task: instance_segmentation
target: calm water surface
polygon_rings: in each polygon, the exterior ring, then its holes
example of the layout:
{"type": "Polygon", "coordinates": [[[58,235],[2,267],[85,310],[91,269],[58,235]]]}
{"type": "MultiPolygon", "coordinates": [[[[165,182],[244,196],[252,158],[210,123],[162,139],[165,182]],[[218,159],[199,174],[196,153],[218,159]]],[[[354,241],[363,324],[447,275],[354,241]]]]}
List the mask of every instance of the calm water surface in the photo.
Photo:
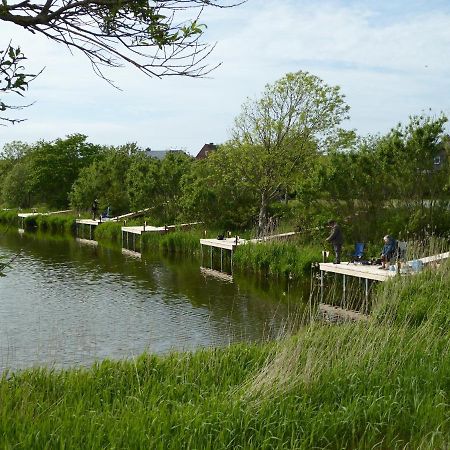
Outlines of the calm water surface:
{"type": "Polygon", "coordinates": [[[145,351],[163,353],[173,350],[181,351],[210,346],[222,346],[237,341],[250,341],[276,337],[283,330],[287,320],[298,314],[302,304],[300,287],[295,289],[284,283],[280,284],[241,277],[232,283],[205,276],[201,273],[198,261],[185,259],[174,260],[157,256],[143,260],[122,255],[120,250],[81,244],[74,239],[0,232],[0,259],[8,258],[21,251],[20,256],[0,279],[0,371],[21,369],[39,365],[58,367],[86,366],[105,358],[117,359],[133,357],[145,351]]]}

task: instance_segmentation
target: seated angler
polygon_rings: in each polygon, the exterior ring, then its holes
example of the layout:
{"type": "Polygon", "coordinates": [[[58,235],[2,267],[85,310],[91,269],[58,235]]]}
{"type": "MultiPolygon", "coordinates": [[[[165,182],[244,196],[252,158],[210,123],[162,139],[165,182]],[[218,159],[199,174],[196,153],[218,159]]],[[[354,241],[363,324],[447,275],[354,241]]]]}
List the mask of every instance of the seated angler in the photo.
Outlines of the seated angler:
{"type": "Polygon", "coordinates": [[[391,260],[394,256],[397,248],[397,242],[392,236],[388,235],[387,235],[383,237],[384,243],[384,245],[381,254],[381,261],[382,265],[381,265],[380,269],[388,269],[391,260]]]}

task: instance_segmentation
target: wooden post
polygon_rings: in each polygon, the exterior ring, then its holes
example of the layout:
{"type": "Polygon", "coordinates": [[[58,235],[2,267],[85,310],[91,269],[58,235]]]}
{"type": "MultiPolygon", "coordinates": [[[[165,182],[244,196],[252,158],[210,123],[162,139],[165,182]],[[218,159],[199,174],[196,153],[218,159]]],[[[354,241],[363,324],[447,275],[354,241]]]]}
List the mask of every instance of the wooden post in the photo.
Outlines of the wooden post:
{"type": "Polygon", "coordinates": [[[364,313],[366,314],[368,313],[368,309],[369,293],[369,288],[368,283],[369,285],[369,281],[366,277],[365,282],[365,304],[364,313]]]}
{"type": "Polygon", "coordinates": [[[93,225],[89,224],[90,234],[89,232],[90,240],[92,240],[92,226],[93,225]]]}
{"type": "Polygon", "coordinates": [[[213,269],[213,248],[211,244],[210,258],[211,260],[210,268],[213,269]]]}
{"type": "Polygon", "coordinates": [[[223,272],[223,250],[221,247],[221,272],[223,272]]]}
{"type": "Polygon", "coordinates": [[[320,270],[320,299],[321,303],[323,303],[324,293],[324,275],[322,270],[320,270]]]}
{"type": "Polygon", "coordinates": [[[346,297],[346,276],[344,273],[343,278],[343,300],[342,298],[343,305],[345,305],[346,297]]]}

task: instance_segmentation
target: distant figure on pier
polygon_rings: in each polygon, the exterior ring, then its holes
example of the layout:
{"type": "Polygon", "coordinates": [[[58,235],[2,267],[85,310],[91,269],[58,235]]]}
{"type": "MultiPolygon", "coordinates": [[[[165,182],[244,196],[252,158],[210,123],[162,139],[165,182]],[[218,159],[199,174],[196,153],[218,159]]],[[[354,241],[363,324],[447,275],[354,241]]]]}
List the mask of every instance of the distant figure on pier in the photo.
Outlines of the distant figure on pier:
{"type": "Polygon", "coordinates": [[[98,201],[99,200],[95,199],[92,204],[91,208],[92,214],[92,220],[95,220],[98,212],[98,201]]]}
{"type": "Polygon", "coordinates": [[[335,220],[331,220],[326,224],[331,230],[330,235],[326,239],[326,241],[332,243],[335,254],[334,264],[340,264],[341,254],[343,242],[344,241],[342,232],[340,227],[335,220]]]}
{"type": "Polygon", "coordinates": [[[397,242],[392,236],[388,235],[387,235],[383,237],[384,245],[381,254],[381,261],[382,265],[381,265],[380,269],[388,269],[388,267],[390,263],[390,261],[394,256],[396,252],[397,248],[397,242]]]}

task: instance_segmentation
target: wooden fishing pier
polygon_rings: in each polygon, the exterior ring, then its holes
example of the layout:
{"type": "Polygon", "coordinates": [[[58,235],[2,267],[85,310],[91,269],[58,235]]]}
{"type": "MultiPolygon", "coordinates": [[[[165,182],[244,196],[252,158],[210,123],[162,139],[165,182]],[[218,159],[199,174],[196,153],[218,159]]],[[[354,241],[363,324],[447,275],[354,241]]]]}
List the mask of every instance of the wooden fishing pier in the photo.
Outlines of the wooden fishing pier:
{"type": "MultiPolygon", "coordinates": [[[[419,273],[420,270],[414,270],[413,267],[422,267],[431,264],[437,264],[449,258],[450,252],[446,252],[412,260],[403,263],[400,270],[395,266],[390,266],[396,270],[390,270],[380,269],[380,265],[365,265],[358,263],[341,262],[340,264],[328,263],[319,263],[320,275],[320,305],[319,309],[332,314],[338,314],[341,310],[347,312],[340,315],[349,318],[348,312],[353,313],[354,312],[323,303],[325,286],[324,281],[324,274],[331,273],[342,275],[342,304],[345,305],[347,298],[347,278],[350,277],[359,279],[364,282],[364,303],[367,307],[369,299],[369,282],[384,282],[397,276],[410,276],[419,273]]],[[[352,316],[356,321],[360,312],[356,312],[352,316]]]]}
{"type": "Polygon", "coordinates": [[[209,251],[209,267],[200,266],[202,270],[207,270],[208,275],[212,275],[215,273],[220,279],[224,272],[224,260],[230,258],[230,274],[232,277],[233,269],[233,256],[235,251],[238,246],[248,244],[255,244],[267,242],[274,240],[280,241],[292,239],[299,232],[289,232],[275,235],[269,235],[261,238],[247,239],[240,238],[239,236],[231,237],[220,239],[208,238],[200,239],[201,253],[201,260],[203,265],[205,250],[205,246],[209,251]],[[220,270],[214,270],[214,249],[220,249],[220,270]]]}
{"type": "Polygon", "coordinates": [[[141,247],[141,236],[146,233],[154,233],[163,234],[177,230],[189,229],[193,226],[201,224],[201,222],[186,223],[182,224],[175,225],[153,226],[149,225],[145,222],[143,226],[124,226],[121,228],[122,240],[122,249],[129,250],[135,252],[141,247]]]}
{"type": "Polygon", "coordinates": [[[26,229],[25,228],[25,220],[30,217],[45,216],[51,215],[62,214],[72,212],[72,210],[59,210],[61,211],[56,211],[44,213],[42,213],[35,211],[27,213],[18,213],[17,215],[20,223],[19,224],[19,228],[22,230],[26,229]]]}

